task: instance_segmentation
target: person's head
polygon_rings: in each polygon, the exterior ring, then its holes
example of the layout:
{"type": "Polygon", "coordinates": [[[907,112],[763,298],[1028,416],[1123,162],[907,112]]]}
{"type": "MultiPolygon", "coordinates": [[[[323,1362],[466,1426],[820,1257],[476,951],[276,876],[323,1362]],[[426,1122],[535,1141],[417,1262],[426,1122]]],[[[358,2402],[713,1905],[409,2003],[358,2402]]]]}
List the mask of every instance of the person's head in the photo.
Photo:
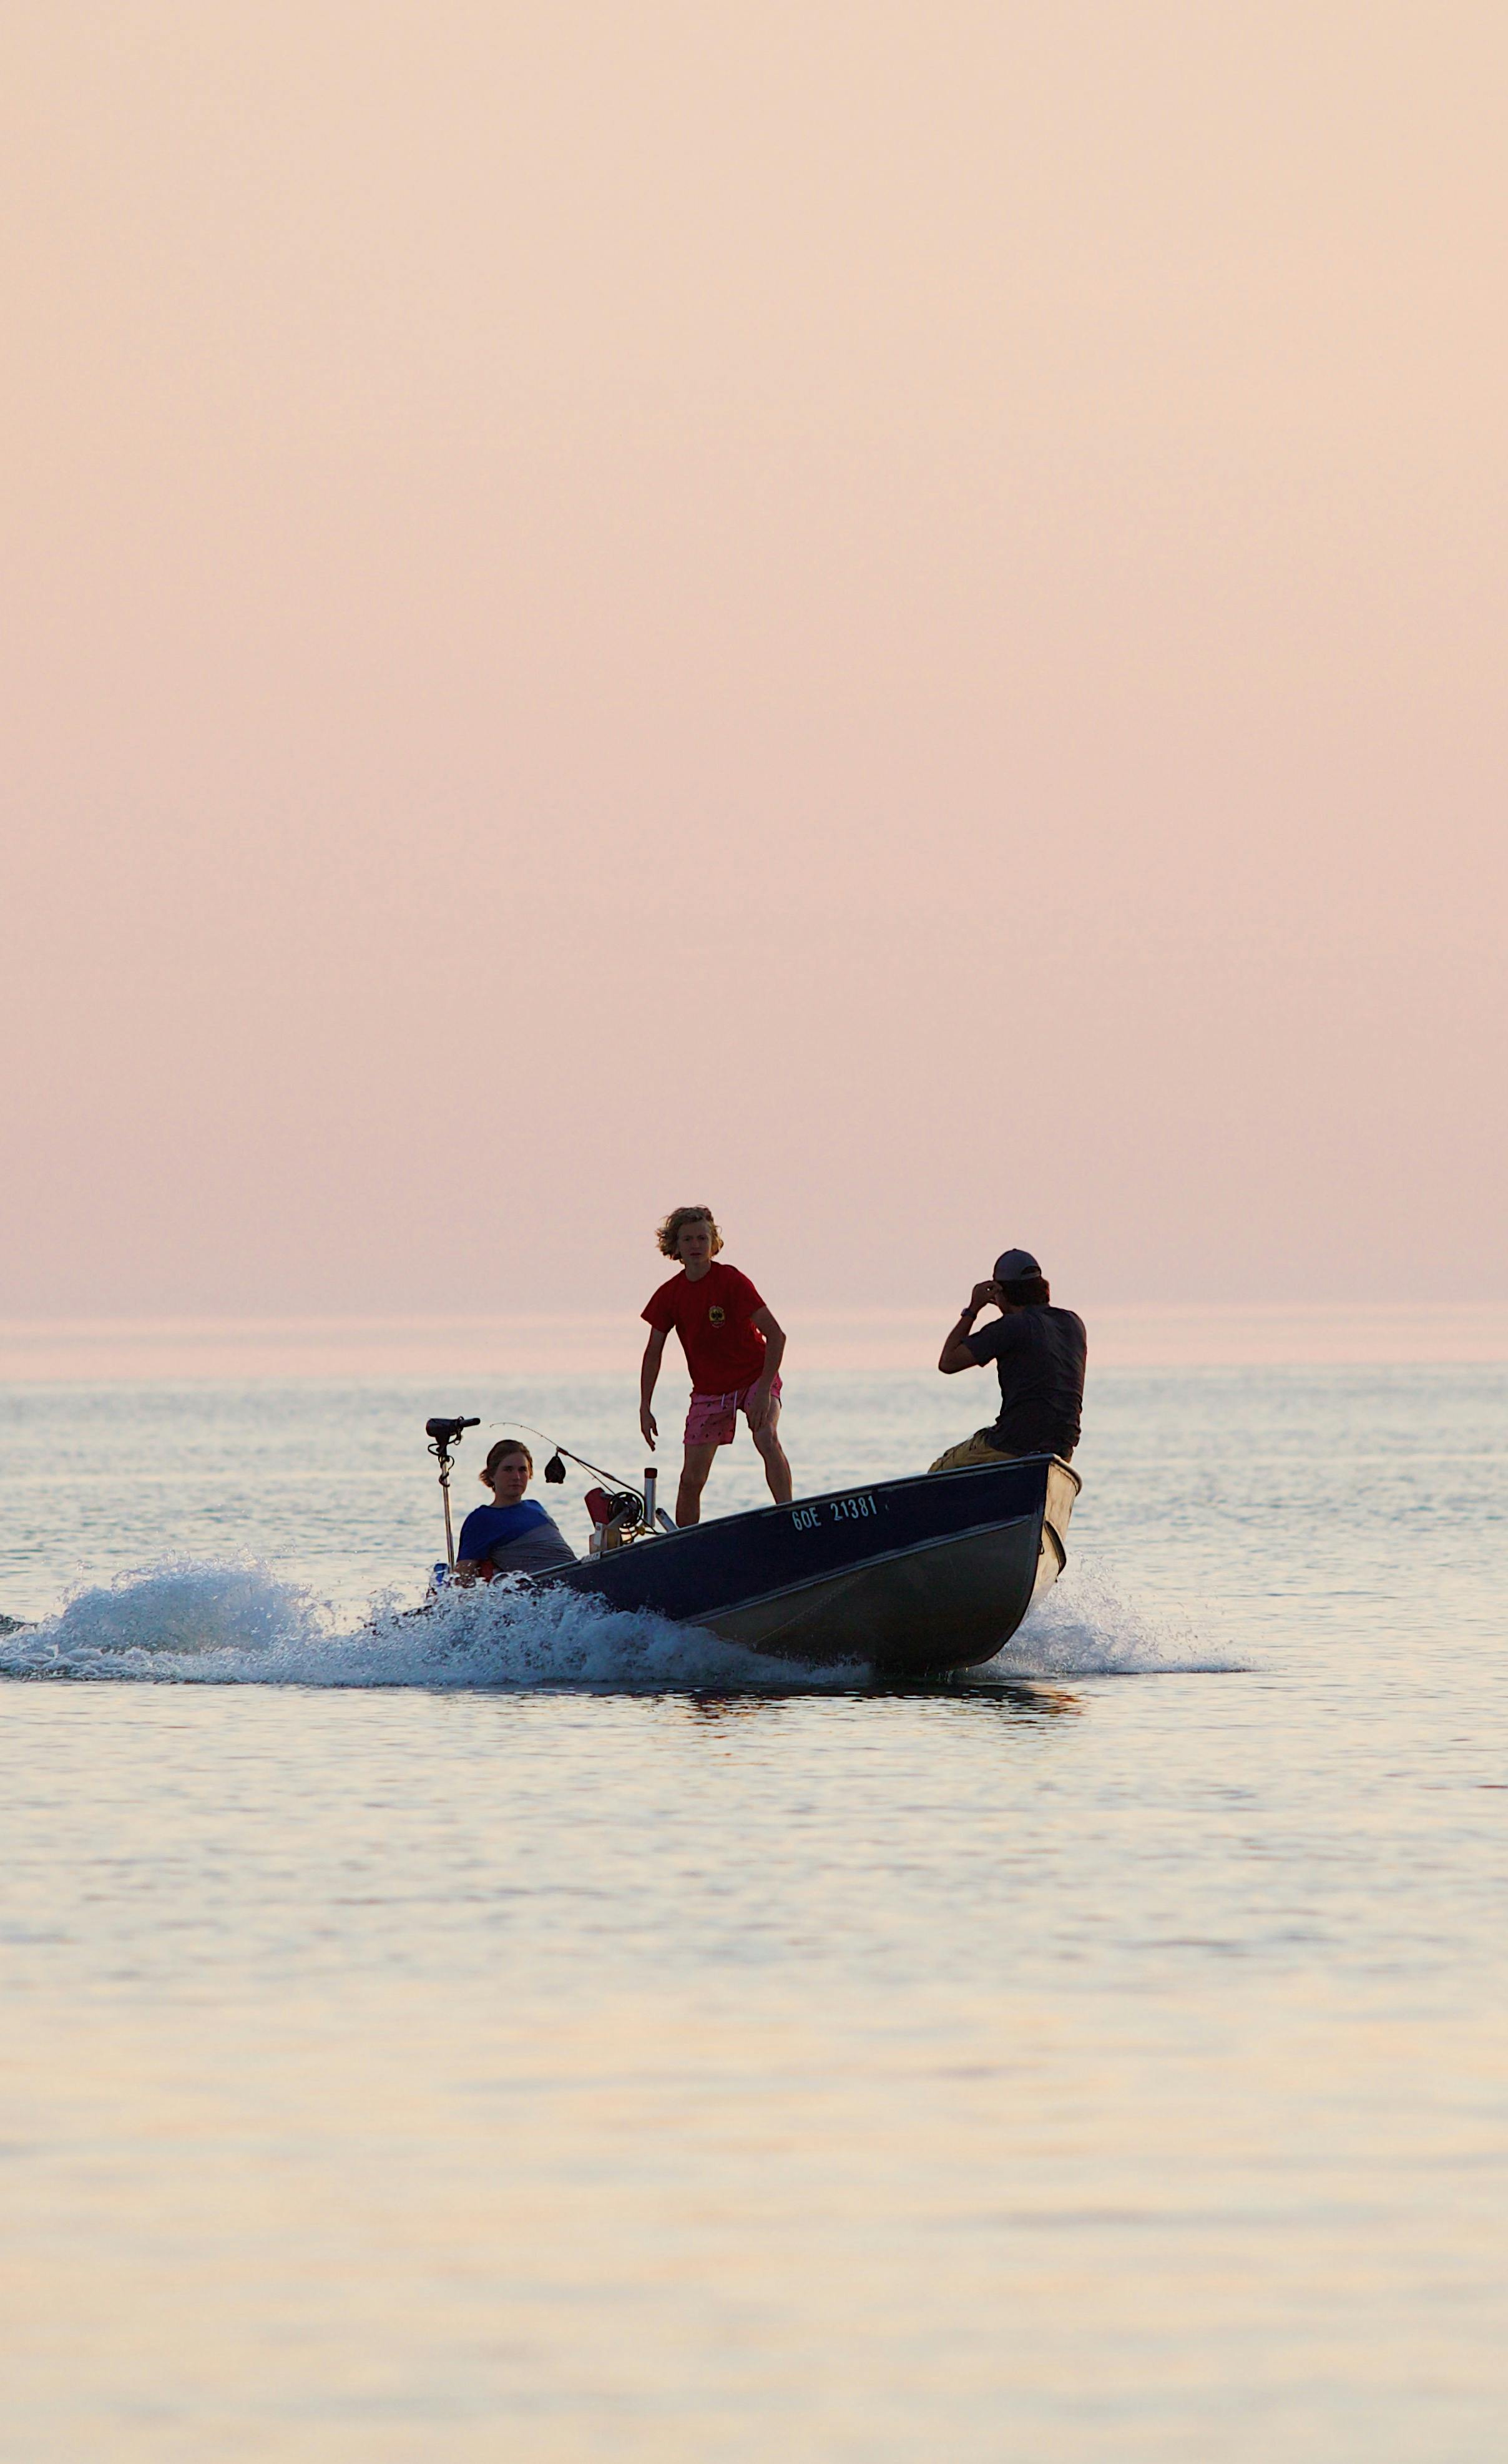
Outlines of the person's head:
{"type": "Polygon", "coordinates": [[[534,1469],[531,1452],[520,1441],[504,1439],[491,1448],[478,1477],[483,1484],[492,1488],[497,1505],[503,1507],[518,1503],[523,1497],[534,1469]]]}
{"type": "Polygon", "coordinates": [[[688,1205],[674,1208],[658,1227],[657,1242],[662,1254],[684,1265],[709,1263],[723,1247],[722,1238],[710,1209],[705,1206],[688,1205]]]}
{"type": "Polygon", "coordinates": [[[996,1302],[1002,1308],[1044,1307],[1049,1302],[1050,1288],[1035,1257],[1022,1248],[1005,1251],[996,1260],[993,1278],[996,1302]]]}

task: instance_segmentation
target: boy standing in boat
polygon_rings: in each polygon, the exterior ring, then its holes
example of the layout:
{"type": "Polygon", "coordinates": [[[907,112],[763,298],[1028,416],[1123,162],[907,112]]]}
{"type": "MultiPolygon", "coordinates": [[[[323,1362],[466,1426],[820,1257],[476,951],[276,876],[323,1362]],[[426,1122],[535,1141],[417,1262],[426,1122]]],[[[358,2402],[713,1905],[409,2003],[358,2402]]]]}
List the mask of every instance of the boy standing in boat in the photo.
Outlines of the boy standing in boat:
{"type": "Polygon", "coordinates": [[[685,1454],[676,1509],[678,1526],[698,1523],[701,1494],[718,1448],[733,1441],[738,1411],[744,1412],[775,1502],[790,1502],[793,1478],[777,1434],[781,1389],[778,1372],[786,1337],[751,1281],[737,1269],[716,1260],[723,1242],[709,1207],[684,1206],[674,1209],[658,1228],[657,1244],[665,1257],[680,1261],[680,1270],[654,1293],[642,1314],[651,1330],[642,1360],[640,1428],[652,1450],[658,1434],[651,1404],[667,1337],[673,1328],[685,1351],[693,1389],[685,1428],[685,1454]]]}

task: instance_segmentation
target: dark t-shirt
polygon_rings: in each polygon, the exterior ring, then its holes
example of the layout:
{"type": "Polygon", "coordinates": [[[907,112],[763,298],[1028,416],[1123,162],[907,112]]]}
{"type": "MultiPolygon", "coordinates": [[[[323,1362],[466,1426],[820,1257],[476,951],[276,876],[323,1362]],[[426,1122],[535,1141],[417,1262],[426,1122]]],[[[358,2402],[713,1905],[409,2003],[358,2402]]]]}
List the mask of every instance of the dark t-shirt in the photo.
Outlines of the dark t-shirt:
{"type": "Polygon", "coordinates": [[[1086,1331],[1075,1312],[1046,1305],[1016,1309],[963,1339],[977,1363],[996,1362],[1001,1397],[1000,1418],[987,1434],[989,1442],[1008,1454],[1050,1452],[1068,1459],[1079,1441],[1086,1355],[1086,1331]]]}
{"type": "Polygon", "coordinates": [[[644,1320],[662,1331],[677,1331],[685,1351],[695,1394],[718,1396],[740,1392],[762,1376],[765,1361],[765,1336],[750,1323],[754,1312],[765,1305],[752,1282],[738,1269],[714,1260],[705,1275],[692,1282],[683,1270],[658,1288],[642,1313],[644,1320]]]}
{"type": "Polygon", "coordinates": [[[491,1561],[497,1573],[537,1573],[557,1565],[575,1562],[575,1554],[546,1509],[535,1501],[526,1499],[510,1507],[479,1507],[467,1515],[461,1530],[457,1551],[458,1559],[478,1563],[491,1561]]]}

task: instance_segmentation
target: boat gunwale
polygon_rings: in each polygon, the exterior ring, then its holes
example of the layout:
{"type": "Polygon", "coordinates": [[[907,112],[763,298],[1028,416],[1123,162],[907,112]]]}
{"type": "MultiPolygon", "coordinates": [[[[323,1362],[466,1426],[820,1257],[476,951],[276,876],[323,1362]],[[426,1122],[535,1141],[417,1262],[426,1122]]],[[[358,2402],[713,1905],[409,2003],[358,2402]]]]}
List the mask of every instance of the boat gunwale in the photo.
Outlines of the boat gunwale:
{"type": "MultiPolygon", "coordinates": [[[[1082,1493],[1082,1479],[1065,1459],[1053,1453],[1040,1452],[1001,1458],[995,1462],[949,1466],[941,1473],[928,1469],[871,1482],[851,1482],[828,1491],[807,1494],[785,1501],[774,1501],[714,1517],[704,1523],[646,1533],[631,1542],[623,1551],[612,1551],[607,1557],[585,1557],[575,1560],[579,1568],[598,1567],[642,1547],[645,1539],[660,1541],[686,1538],[697,1532],[721,1530],[732,1522],[745,1523],[881,1490],[893,1490],[930,1481],[991,1474],[1039,1463],[1060,1468],[1074,1484],[1076,1493],[1082,1493]]],[[[558,1576],[552,1570],[550,1579],[568,1578],[571,1569],[563,1566],[558,1576]]],[[[1025,1517],[992,1518],[1016,1522],[1025,1517]]],[[[983,1524],[969,1529],[989,1528],[983,1524]]]]}

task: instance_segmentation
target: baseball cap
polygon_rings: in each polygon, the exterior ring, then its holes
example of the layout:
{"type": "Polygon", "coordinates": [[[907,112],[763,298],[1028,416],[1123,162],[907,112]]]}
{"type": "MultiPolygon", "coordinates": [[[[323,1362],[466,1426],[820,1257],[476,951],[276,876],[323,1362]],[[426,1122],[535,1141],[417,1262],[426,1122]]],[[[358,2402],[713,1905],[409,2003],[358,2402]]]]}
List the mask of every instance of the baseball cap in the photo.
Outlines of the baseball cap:
{"type": "Polygon", "coordinates": [[[1036,1258],[1024,1249],[1015,1248],[1002,1253],[995,1261],[993,1280],[1003,1284],[1030,1277],[1040,1277],[1041,1269],[1036,1258]]]}

